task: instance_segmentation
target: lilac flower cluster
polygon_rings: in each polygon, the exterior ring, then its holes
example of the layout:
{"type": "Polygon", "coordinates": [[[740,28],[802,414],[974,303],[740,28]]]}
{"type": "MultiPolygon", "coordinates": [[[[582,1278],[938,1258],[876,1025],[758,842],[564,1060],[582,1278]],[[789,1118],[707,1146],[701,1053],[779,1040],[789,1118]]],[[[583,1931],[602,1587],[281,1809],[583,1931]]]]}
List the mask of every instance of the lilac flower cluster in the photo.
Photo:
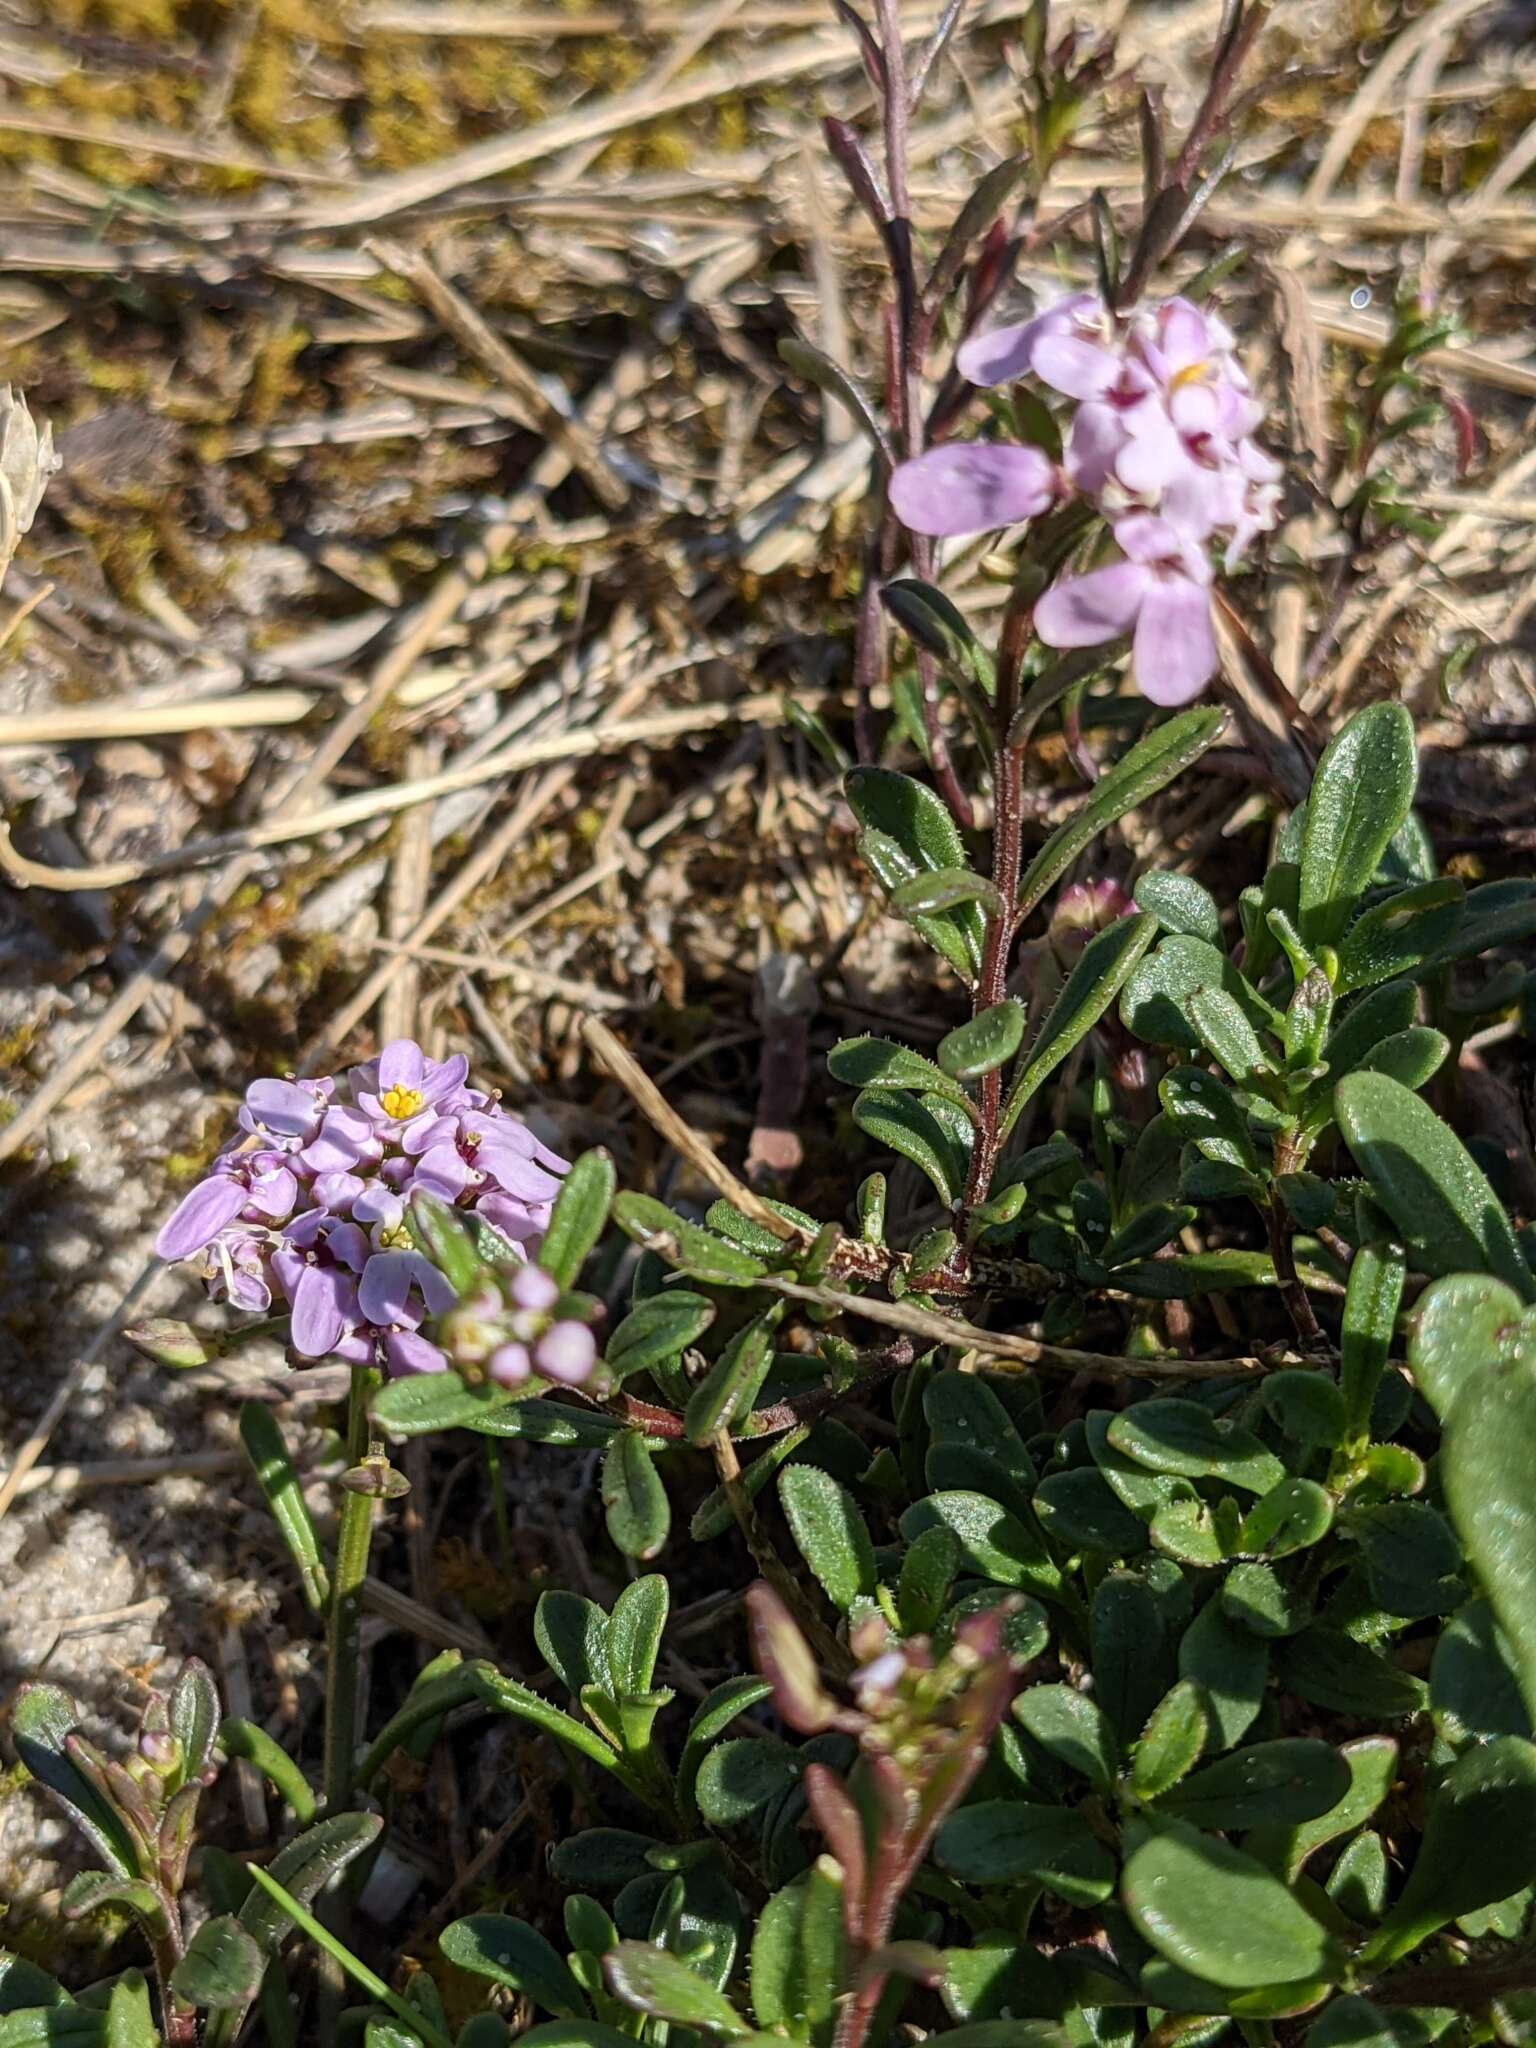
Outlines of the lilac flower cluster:
{"type": "MultiPolygon", "coordinates": [[[[289,1345],[302,1358],[385,1365],[392,1374],[440,1371],[450,1362],[442,1349],[422,1334],[422,1323],[453,1310],[458,1296],[444,1274],[417,1246],[406,1222],[407,1203],[418,1189],[485,1220],[529,1260],[535,1257],[568,1165],[487,1094],[467,1085],[467,1060],[432,1061],[410,1040],[400,1040],[343,1076],[312,1080],[262,1079],[249,1086],[238,1119],[242,1135],[215,1161],[212,1172],[186,1195],[158,1234],[155,1250],[168,1261],[202,1255],[209,1293],[247,1311],[264,1312],[280,1299],[291,1312],[289,1345]]],[[[548,1346],[552,1378],[580,1380],[577,1357],[591,1337],[580,1325],[555,1324],[577,1334],[548,1346]]],[[[545,1326],[555,1284],[529,1265],[512,1282],[538,1298],[521,1305],[545,1326]]]]}
{"type": "Polygon", "coordinates": [[[944,445],[897,468],[891,480],[891,503],[908,528],[933,537],[975,533],[1039,516],[1074,493],[1089,500],[1108,523],[1120,558],[1058,581],[1039,599],[1033,619],[1041,641],[1056,648],[1078,648],[1133,635],[1132,674],[1143,695],[1164,706],[1187,702],[1203,689],[1219,663],[1210,614],[1212,542],[1223,542],[1223,565],[1230,572],[1254,536],[1277,523],[1281,468],[1252,438],[1264,414],[1234,353],[1234,336],[1220,319],[1180,297],[1118,315],[1087,293],[1070,296],[1030,321],[974,337],[957,352],[958,369],[977,385],[1001,385],[1030,376],[1076,403],[1059,465],[1040,447],[990,442],[944,445]]]}

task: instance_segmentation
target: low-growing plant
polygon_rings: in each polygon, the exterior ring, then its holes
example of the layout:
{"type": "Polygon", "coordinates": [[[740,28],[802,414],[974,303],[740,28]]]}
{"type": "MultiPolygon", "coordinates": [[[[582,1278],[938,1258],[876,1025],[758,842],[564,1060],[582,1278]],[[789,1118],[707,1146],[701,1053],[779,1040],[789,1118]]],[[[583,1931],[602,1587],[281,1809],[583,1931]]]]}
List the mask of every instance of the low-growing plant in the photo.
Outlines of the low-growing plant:
{"type": "MultiPolygon", "coordinates": [[[[797,2042],[816,2048],[1097,2048],[1525,2042],[1536,2022],[1536,1506],[1536,1260],[1498,1185],[1503,1162],[1457,1136],[1459,1052],[1476,1023],[1522,999],[1536,883],[1443,875],[1419,811],[1413,721],[1395,702],[1356,711],[1322,750],[1300,802],[1269,790],[1269,858],[1231,901],[1163,859],[1117,881],[1104,840],[1223,740],[1226,711],[1193,703],[1248,634],[1219,585],[1278,516],[1281,483],[1230,331],[1204,301],[1227,258],[1149,302],[1222,172],[1260,11],[1228,10],[1205,99],[1176,149],[1145,101],[1146,209],[1126,246],[1095,196],[1096,284],[1014,328],[986,325],[1037,225],[1048,173],[1112,61],[1029,16],[1028,149],[987,176],[925,268],[908,221],[906,127],[959,8],[909,68],[892,0],[871,26],[845,4],[885,117],[883,174],[852,127],[830,122],[829,143],[890,259],[890,343],[883,403],[800,342],[787,360],[842,401],[872,438],[873,494],[854,657],[857,758],[842,780],[865,866],[898,918],[963,988],[965,1013],[928,1054],[892,1037],[842,1039],[827,1064],[878,1164],[819,1214],[748,1188],[595,1023],[588,1043],[719,1193],[702,1215],[625,1188],[600,1149],[566,1163],[451,1062],[400,1041],[343,1077],[253,1083],[236,1140],[168,1221],[160,1241],[295,1357],[346,1363],[352,1392],[334,1542],[324,1544],[270,1411],[249,1403],[241,1431],[303,1596],[327,1630],[325,1733],[316,1776],[252,1722],[223,1717],[208,1674],[190,1664],[119,1766],[84,1742],[56,1688],[24,1689],[11,1720],[21,1762],[73,1812],[104,1869],[71,1884],[66,1912],[124,1911],[143,1932],[158,1992],[133,1970],[75,1996],[20,1959],[0,1964],[0,2044],[292,2041],[289,1936],[319,1951],[318,2037],[489,2048],[518,2024],[530,2048],[797,2042]],[[453,1430],[597,1469],[617,1598],[544,1590],[533,1620],[543,1679],[445,1653],[385,1715],[360,1695],[358,1633],[375,1519],[406,1488],[387,1447],[453,1430]],[[410,1766],[462,1723],[506,1716],[558,1749],[582,1807],[548,1858],[559,1901],[538,1925],[489,1908],[454,1919],[402,1988],[364,1960],[356,1896],[410,1766]],[[721,1630],[740,1606],[748,1656],[690,1708],[680,1702],[667,1638],[677,1574],[702,1552],[721,1630]],[[227,1757],[258,1770],[290,1816],[283,1846],[257,1862],[194,1843],[199,1800],[227,1757]],[[939,539],[1001,530],[1010,592],[991,647],[939,587],[939,539]],[[1032,739],[1051,720],[1092,785],[1031,850],[1025,798],[1032,739]],[[448,1962],[479,1996],[450,2020],[433,1971],[448,1962]],[[897,1168],[932,1191],[897,1210],[897,1168]],[[1123,641],[1139,696],[1117,693],[1123,641]]],[[[1441,330],[1411,299],[1357,413],[1346,515],[1360,548],[1393,516],[1380,453],[1413,424],[1397,406],[1441,330]]],[[[136,1340],[170,1364],[198,1363],[207,1341],[162,1321],[136,1340]]],[[[831,757],[839,741],[801,708],[798,722],[831,757]]]]}

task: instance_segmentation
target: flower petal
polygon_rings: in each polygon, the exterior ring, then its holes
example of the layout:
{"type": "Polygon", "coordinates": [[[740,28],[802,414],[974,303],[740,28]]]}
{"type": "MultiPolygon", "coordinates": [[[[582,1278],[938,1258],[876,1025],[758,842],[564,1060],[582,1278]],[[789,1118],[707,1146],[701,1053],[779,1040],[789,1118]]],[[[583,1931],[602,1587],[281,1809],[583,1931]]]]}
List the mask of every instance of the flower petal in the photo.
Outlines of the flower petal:
{"type": "Polygon", "coordinates": [[[338,1269],[307,1265],[293,1290],[290,1344],[302,1356],[316,1358],[327,1356],[342,1339],[354,1297],[351,1284],[338,1269]]]}
{"type": "Polygon", "coordinates": [[[1142,603],[1133,645],[1132,673],[1139,691],[1151,701],[1162,706],[1182,705],[1199,695],[1218,667],[1218,655],[1210,615],[1210,599],[1207,589],[1185,576],[1166,576],[1157,580],[1142,603]]]}
{"type": "Polygon", "coordinates": [[[421,1319],[410,1303],[417,1255],[407,1250],[391,1250],[372,1254],[363,1270],[358,1295],[360,1308],[365,1321],[382,1326],[403,1322],[416,1323],[421,1319]]]}
{"type": "Polygon", "coordinates": [[[238,1217],[248,1201],[247,1191],[242,1182],[229,1174],[216,1174],[200,1182],[180,1202],[157,1234],[154,1249],[160,1258],[170,1261],[184,1259],[211,1243],[221,1230],[238,1217]]]}
{"type": "Polygon", "coordinates": [[[254,1122],[276,1135],[305,1138],[311,1137],[319,1124],[324,1105],[313,1090],[295,1082],[274,1078],[264,1078],[251,1083],[246,1092],[244,1100],[254,1122]]]}
{"type": "Polygon", "coordinates": [[[1037,318],[1023,323],[996,328],[970,338],[961,345],[956,354],[956,367],[967,380],[979,386],[990,386],[1017,380],[1030,372],[1032,346],[1041,331],[1041,320],[1037,318]]]}
{"type": "Polygon", "coordinates": [[[1151,572],[1141,564],[1125,560],[1058,583],[1043,595],[1036,607],[1034,621],[1039,636],[1048,646],[1067,648],[1097,645],[1117,638],[1132,628],[1152,581],[1151,572]]]}
{"type": "Polygon", "coordinates": [[[393,1378],[445,1371],[449,1365],[445,1352],[414,1331],[395,1331],[386,1336],[383,1347],[388,1371],[393,1378]]]}
{"type": "Polygon", "coordinates": [[[897,467],[890,481],[890,502],[899,517],[912,531],[930,536],[953,536],[983,532],[1037,516],[1049,507],[1057,493],[1055,468],[1040,449],[1001,443],[971,443],[940,447],[897,467]]]}
{"type": "Polygon", "coordinates": [[[416,1091],[421,1090],[427,1063],[419,1045],[408,1039],[398,1039],[385,1046],[378,1058],[378,1092],[383,1093],[395,1088],[416,1091]]]}
{"type": "Polygon", "coordinates": [[[1119,352],[1069,332],[1048,331],[1041,334],[1033,346],[1031,368],[1040,379],[1064,395],[1080,400],[1101,399],[1114,387],[1123,365],[1119,352]]]}

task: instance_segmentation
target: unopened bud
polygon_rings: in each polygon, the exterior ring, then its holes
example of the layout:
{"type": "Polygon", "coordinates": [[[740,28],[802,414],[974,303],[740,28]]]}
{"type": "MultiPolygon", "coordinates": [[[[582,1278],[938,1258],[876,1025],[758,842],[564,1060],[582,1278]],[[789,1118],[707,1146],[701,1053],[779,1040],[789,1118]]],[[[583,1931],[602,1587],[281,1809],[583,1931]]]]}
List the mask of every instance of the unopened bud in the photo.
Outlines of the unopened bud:
{"type": "Polygon", "coordinates": [[[138,1739],[139,1754],[158,1774],[168,1776],[179,1767],[182,1760],[182,1748],[176,1738],[164,1730],[144,1729],[138,1739]]]}

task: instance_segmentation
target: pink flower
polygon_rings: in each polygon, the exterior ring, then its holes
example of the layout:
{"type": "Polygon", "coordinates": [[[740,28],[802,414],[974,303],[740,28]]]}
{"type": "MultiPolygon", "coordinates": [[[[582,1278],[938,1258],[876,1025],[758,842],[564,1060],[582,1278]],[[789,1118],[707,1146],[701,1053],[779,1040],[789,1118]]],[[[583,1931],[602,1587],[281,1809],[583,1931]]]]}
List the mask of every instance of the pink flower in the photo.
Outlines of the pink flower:
{"type": "MultiPolygon", "coordinates": [[[[418,1187],[484,1220],[528,1259],[546,1231],[567,1164],[486,1093],[469,1087],[464,1058],[433,1062],[412,1041],[400,1040],[345,1076],[299,1082],[270,1077],[251,1084],[239,1114],[243,1137],[181,1201],[158,1233],[156,1251],[170,1261],[203,1254],[203,1275],[211,1293],[246,1311],[265,1311],[279,1295],[289,1307],[289,1349],[302,1360],[328,1357],[412,1373],[446,1369],[447,1355],[419,1327],[455,1308],[456,1296],[444,1273],[415,1245],[406,1215],[410,1195],[418,1187]]],[[[526,1281],[527,1307],[547,1308],[559,1293],[547,1275],[526,1281]]],[[[580,1339],[561,1339],[551,1356],[570,1366],[581,1348],[580,1339]]],[[[541,1313],[528,1333],[531,1342],[550,1320],[541,1313]]]]}
{"type": "Polygon", "coordinates": [[[1113,336],[1113,321],[1095,293],[1080,293],[1065,297],[1026,322],[987,331],[962,343],[955,360],[962,375],[975,385],[990,386],[1016,381],[1028,374],[1045,374],[1036,363],[1037,345],[1059,339],[1103,341],[1113,336]]]}
{"type": "Polygon", "coordinates": [[[1055,464],[1038,448],[1002,443],[978,442],[942,445],[895,468],[889,486],[891,506],[910,531],[929,536],[955,536],[988,531],[1039,516],[1053,504],[1060,488],[1055,464]]]}
{"type": "Polygon", "coordinates": [[[1140,512],[1121,519],[1113,530],[1125,559],[1056,584],[1043,595],[1035,609],[1035,627],[1045,644],[1059,648],[1092,647],[1133,633],[1132,670],[1138,689],[1153,702],[1166,707],[1186,703],[1199,694],[1216,670],[1219,661],[1210,616],[1211,567],[1202,551],[1169,521],[1140,512]]]}

